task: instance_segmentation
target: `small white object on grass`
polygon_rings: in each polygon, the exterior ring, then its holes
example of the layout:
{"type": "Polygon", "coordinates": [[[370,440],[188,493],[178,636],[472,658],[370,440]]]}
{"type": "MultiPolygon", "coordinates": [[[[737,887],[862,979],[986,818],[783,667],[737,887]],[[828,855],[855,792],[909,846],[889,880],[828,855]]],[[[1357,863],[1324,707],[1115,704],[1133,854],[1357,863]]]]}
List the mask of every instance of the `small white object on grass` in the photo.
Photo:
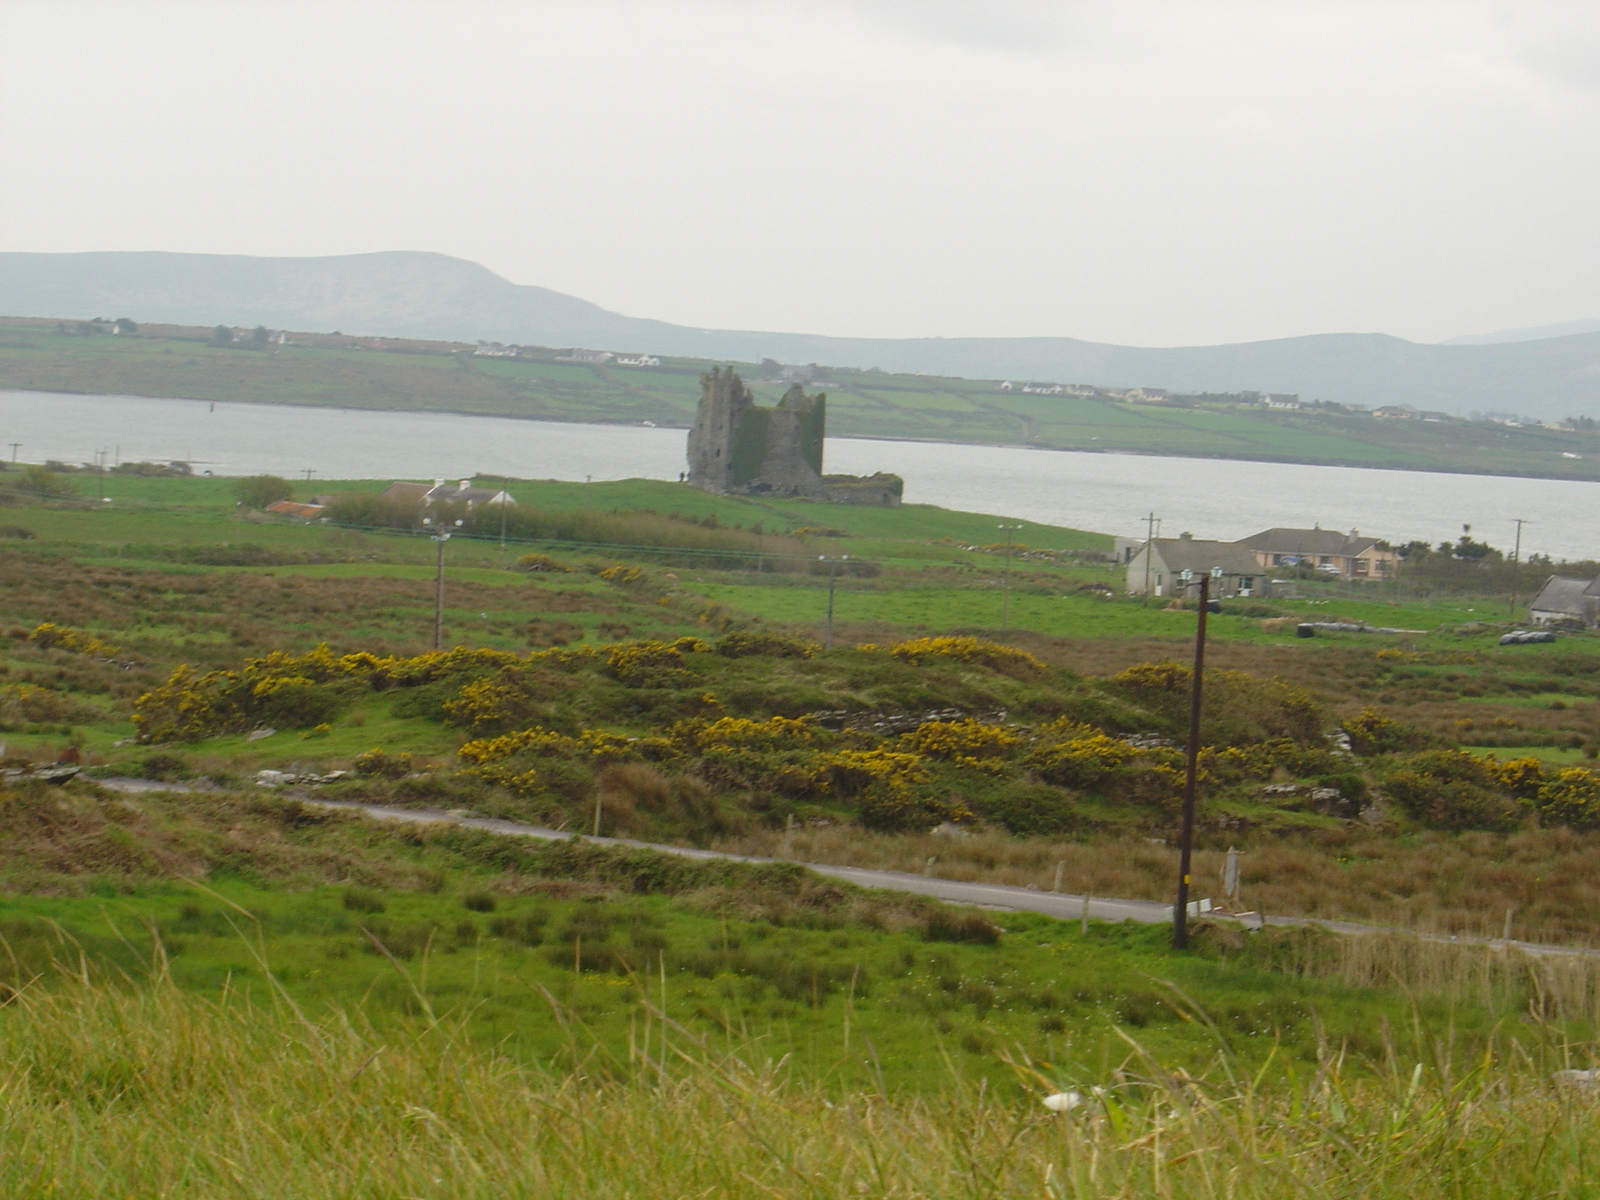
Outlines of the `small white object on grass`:
{"type": "Polygon", "coordinates": [[[1043,1098],[1042,1102],[1045,1107],[1056,1112],[1069,1112],[1081,1106],[1084,1101],[1083,1095],[1075,1091],[1066,1091],[1052,1094],[1043,1098]]]}

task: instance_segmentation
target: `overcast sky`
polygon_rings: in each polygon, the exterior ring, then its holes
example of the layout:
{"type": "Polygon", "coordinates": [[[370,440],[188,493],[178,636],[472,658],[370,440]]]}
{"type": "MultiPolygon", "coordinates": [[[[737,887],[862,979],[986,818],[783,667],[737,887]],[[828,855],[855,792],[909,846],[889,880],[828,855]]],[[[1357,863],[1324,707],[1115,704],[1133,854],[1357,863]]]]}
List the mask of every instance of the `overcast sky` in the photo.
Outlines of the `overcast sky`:
{"type": "Polygon", "coordinates": [[[853,335],[1061,335],[1136,345],[1202,344],[1344,330],[1384,331],[1419,340],[1600,316],[1600,5],[1593,3],[1008,3],[1001,2],[489,3],[0,0],[0,250],[152,249],[269,255],[324,255],[388,249],[435,250],[475,260],[512,280],[578,295],[623,313],[697,325],[853,335]]]}

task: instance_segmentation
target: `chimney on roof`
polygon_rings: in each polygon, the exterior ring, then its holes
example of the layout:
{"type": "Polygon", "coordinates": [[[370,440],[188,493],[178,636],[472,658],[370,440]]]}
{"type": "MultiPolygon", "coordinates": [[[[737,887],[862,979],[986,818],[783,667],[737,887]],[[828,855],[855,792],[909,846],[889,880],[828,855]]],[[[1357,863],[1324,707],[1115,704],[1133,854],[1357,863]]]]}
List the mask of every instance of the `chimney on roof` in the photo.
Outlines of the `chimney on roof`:
{"type": "Polygon", "coordinates": [[[458,490],[465,490],[469,488],[471,483],[471,479],[461,479],[458,490]]]}
{"type": "Polygon", "coordinates": [[[444,486],[445,480],[441,477],[436,477],[434,480],[434,487],[441,488],[444,486]]]}
{"type": "Polygon", "coordinates": [[[1192,540],[1193,536],[1192,532],[1184,531],[1179,534],[1180,540],[1192,540]]]}

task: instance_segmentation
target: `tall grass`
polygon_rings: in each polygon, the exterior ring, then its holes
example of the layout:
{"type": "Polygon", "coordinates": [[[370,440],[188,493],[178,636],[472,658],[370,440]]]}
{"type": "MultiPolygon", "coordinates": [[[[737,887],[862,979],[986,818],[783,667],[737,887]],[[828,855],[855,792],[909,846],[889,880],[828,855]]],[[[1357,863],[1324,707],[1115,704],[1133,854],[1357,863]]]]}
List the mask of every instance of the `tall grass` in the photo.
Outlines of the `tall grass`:
{"type": "Polygon", "coordinates": [[[0,1193],[18,1196],[125,1197],[835,1197],[1280,1197],[1589,1195],[1586,1165],[1600,1148],[1592,1108],[1554,1090],[1548,1072],[1561,1063],[1506,1039],[1480,1062],[1459,1062],[1444,1043],[1428,1062],[1392,1060],[1382,1073],[1347,1071],[1338,1047],[1327,1047],[1314,1071],[1240,1076],[1223,1055],[1203,1078],[1166,1070],[1131,1045],[1121,1066],[1098,1077],[1081,1067],[1014,1061],[1015,1088],[971,1087],[953,1069],[945,1095],[919,1099],[860,1093],[843,1097],[765,1060],[760,1043],[711,1048],[646,1007],[625,1073],[591,1057],[574,1034],[570,1061],[559,1069],[534,1070],[473,1049],[438,1022],[383,1032],[346,1017],[310,1021],[285,1001],[251,1004],[234,993],[212,1003],[179,993],[160,980],[146,987],[102,989],[89,982],[21,992],[0,1013],[0,1193]],[[1045,1109],[1041,1097],[1075,1084],[1084,1102],[1065,1114],[1045,1109]]]}
{"type": "MultiPolygon", "coordinates": [[[[1515,939],[1592,945],[1600,943],[1600,879],[1592,870],[1600,835],[1563,829],[1530,829],[1514,833],[1422,834],[1402,839],[1383,831],[1347,825],[1320,833],[1270,839],[1241,835],[1244,906],[1270,915],[1353,921],[1449,935],[1500,937],[1509,911],[1515,939]]],[[[1104,836],[1072,842],[1051,838],[1016,838],[995,830],[964,837],[872,833],[840,825],[757,831],[718,843],[719,850],[922,874],[933,857],[933,873],[948,879],[1050,890],[1061,863],[1063,892],[1171,902],[1177,868],[1177,848],[1157,838],[1104,836]]],[[[1194,857],[1195,895],[1220,896],[1226,834],[1210,834],[1194,857]]]]}

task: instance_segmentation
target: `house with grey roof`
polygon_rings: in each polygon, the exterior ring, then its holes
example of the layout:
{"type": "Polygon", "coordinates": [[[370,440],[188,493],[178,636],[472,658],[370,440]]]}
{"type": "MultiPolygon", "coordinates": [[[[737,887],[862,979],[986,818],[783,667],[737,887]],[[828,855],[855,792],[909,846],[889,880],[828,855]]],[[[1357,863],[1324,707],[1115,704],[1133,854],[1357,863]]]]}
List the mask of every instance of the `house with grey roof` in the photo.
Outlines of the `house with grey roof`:
{"type": "Polygon", "coordinates": [[[1528,607],[1529,617],[1532,622],[1546,624],[1575,621],[1592,628],[1600,624],[1600,578],[1590,580],[1552,575],[1528,607]]]}
{"type": "Polygon", "coordinates": [[[1265,573],[1252,552],[1238,543],[1202,540],[1185,533],[1176,538],[1156,538],[1145,542],[1125,566],[1125,589],[1130,594],[1160,597],[1191,598],[1197,595],[1200,577],[1209,576],[1212,580],[1210,594],[1214,599],[1265,595],[1265,573]]]}
{"type": "Polygon", "coordinates": [[[1382,548],[1377,538],[1363,537],[1356,529],[1346,533],[1317,526],[1311,529],[1273,528],[1240,540],[1237,544],[1250,550],[1263,570],[1306,566],[1348,580],[1378,580],[1394,578],[1399,557],[1393,549],[1382,548]]]}

